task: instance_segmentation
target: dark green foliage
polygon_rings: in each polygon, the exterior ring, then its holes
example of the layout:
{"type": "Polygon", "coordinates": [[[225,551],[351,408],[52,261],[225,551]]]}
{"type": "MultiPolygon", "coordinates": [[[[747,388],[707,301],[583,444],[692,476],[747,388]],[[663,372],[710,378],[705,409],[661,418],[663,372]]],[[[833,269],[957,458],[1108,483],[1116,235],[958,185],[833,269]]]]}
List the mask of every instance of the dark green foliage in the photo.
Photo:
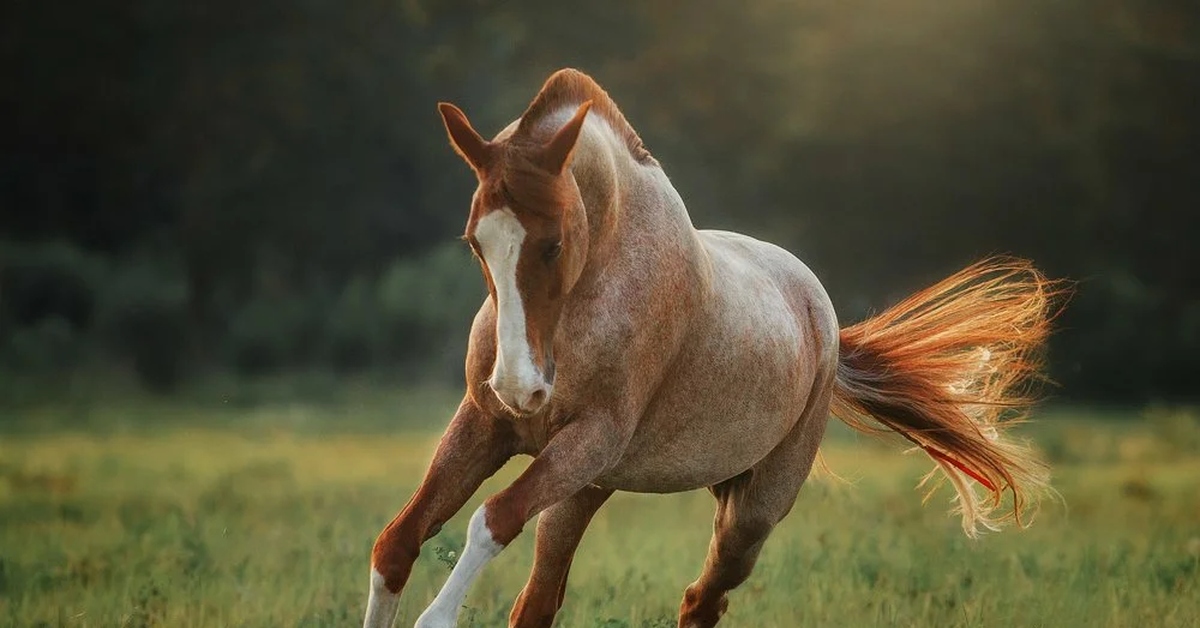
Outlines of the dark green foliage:
{"type": "Polygon", "coordinates": [[[45,372],[73,367],[82,352],[79,344],[82,334],[90,329],[95,319],[100,286],[105,270],[101,261],[94,256],[86,255],[70,244],[54,243],[42,246],[18,246],[0,242],[0,363],[9,368],[26,371],[45,372]]]}
{"type": "Polygon", "coordinates": [[[311,296],[272,298],[258,294],[229,316],[229,326],[225,337],[227,359],[240,373],[254,375],[313,360],[320,357],[322,334],[330,308],[330,298],[322,291],[315,291],[311,296]]]}
{"type": "Polygon", "coordinates": [[[9,368],[43,373],[72,367],[78,354],[75,331],[70,322],[58,315],[45,317],[30,325],[15,328],[5,340],[2,354],[4,365],[9,368]]]}
{"type": "Polygon", "coordinates": [[[370,367],[405,365],[433,366],[440,373],[449,373],[449,366],[460,371],[467,328],[485,293],[477,268],[463,244],[450,242],[413,259],[397,260],[378,276],[360,275],[350,278],[337,292],[321,286],[295,296],[266,297],[260,293],[232,314],[226,339],[228,359],[241,373],[259,374],[287,367],[328,365],[344,371],[355,371],[370,367]]]}
{"type": "Polygon", "coordinates": [[[107,279],[101,295],[98,329],[115,355],[129,361],[140,380],[153,390],[170,390],[178,381],[188,360],[188,338],[187,287],[163,260],[143,259],[115,269],[107,279]]]}
{"type": "Polygon", "coordinates": [[[1200,160],[1200,11],[1195,3],[1073,0],[993,3],[871,0],[861,3],[698,0],[682,11],[672,3],[606,2],[561,9],[561,3],[431,2],[247,3],[219,0],[201,5],[97,2],[17,3],[0,20],[0,69],[10,80],[0,98],[0,118],[7,126],[0,165],[0,364],[22,373],[67,371],[84,363],[126,364],[157,390],[214,366],[255,375],[313,365],[347,371],[402,365],[458,380],[467,324],[483,293],[476,267],[453,243],[466,218],[474,178],[448,147],[433,104],[442,99],[458,102],[489,137],[518,115],[551,70],[570,65],[589,71],[609,90],[676,183],[698,226],[732,228],[775,241],[803,257],[822,276],[844,321],[855,320],[984,255],[1004,251],[1033,258],[1051,274],[1080,280],[1078,295],[1062,318],[1049,358],[1064,396],[1121,399],[1196,396],[1192,375],[1200,365],[1200,160]]]}
{"type": "Polygon", "coordinates": [[[96,285],[100,274],[99,262],[70,244],[60,242],[38,247],[4,245],[0,242],[0,293],[3,297],[3,307],[0,311],[0,320],[15,327],[32,326],[45,319],[56,317],[74,329],[85,328],[92,322],[96,304],[96,285]]]}

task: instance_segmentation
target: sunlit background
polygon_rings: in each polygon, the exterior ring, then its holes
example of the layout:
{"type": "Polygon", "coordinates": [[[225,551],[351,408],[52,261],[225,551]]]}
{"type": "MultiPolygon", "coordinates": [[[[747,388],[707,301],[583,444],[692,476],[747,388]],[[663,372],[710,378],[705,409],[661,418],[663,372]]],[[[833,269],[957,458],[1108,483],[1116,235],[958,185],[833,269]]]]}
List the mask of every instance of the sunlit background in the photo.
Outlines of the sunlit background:
{"type": "Polygon", "coordinates": [[[551,71],[569,65],[591,72],[613,96],[680,189],[698,226],[739,229],[784,244],[824,278],[844,321],[852,321],[986,253],[1008,252],[1033,258],[1050,274],[1080,281],[1077,298],[1063,320],[1052,355],[1060,396],[1130,401],[1195,395],[1200,358],[1200,49],[1195,8],[1189,2],[920,0],[597,3],[566,8],[559,2],[209,2],[177,7],[151,2],[80,2],[54,8],[22,2],[3,21],[6,138],[0,160],[3,362],[21,375],[81,369],[132,370],[149,386],[169,390],[212,368],[251,375],[301,368],[359,369],[402,366],[453,383],[467,320],[484,291],[456,236],[464,223],[474,179],[447,147],[434,104],[456,101],[489,136],[520,113],[551,71]]]}
{"type": "MultiPolygon", "coordinates": [[[[170,593],[117,579],[123,561],[88,544],[58,552],[50,539],[28,544],[37,526],[113,525],[112,539],[142,538],[138,522],[181,516],[177,528],[215,545],[241,471],[306,492],[309,464],[336,454],[302,449],[258,459],[242,438],[305,438],[304,434],[381,434],[418,445],[400,466],[354,471],[323,500],[352,499],[353,525],[318,533],[355,539],[343,553],[311,559],[361,577],[372,535],[405,500],[461,388],[467,326],[486,293],[476,265],[460,240],[475,179],[448,147],[435,104],[454,101],[486,136],[518,117],[550,72],[565,66],[586,70],[607,89],[681,192],[697,227],[740,230],[789,248],[819,274],[845,323],[853,322],[989,253],[1014,253],[1077,285],[1047,353],[1053,385],[1045,390],[1069,430],[1048,432],[1040,443],[1058,465],[1179,460],[1165,485],[1144,465],[1103,485],[1118,499],[1170,506],[1174,524],[1151,513],[1130,523],[1128,538],[1176,525],[1158,550],[1164,556],[1200,555],[1194,481],[1200,419],[1187,405],[1200,396],[1200,4],[1183,0],[710,0],[647,2],[344,0],[177,2],[12,2],[0,11],[0,473],[0,620],[51,614],[55,576],[74,586],[100,581],[147,599],[114,594],[88,612],[168,621],[178,610],[170,593]],[[188,482],[208,493],[136,504],[118,518],[93,489],[138,496],[163,493],[172,459],[125,463],[160,446],[185,461],[201,447],[236,448],[238,462],[179,463],[188,482]],[[152,440],[105,446],[112,433],[146,434],[152,440]],[[212,440],[170,440],[199,428],[212,440]]],[[[364,578],[301,594],[339,612],[311,625],[339,624],[355,616],[364,578]]],[[[201,614],[215,623],[257,625],[255,616],[201,614]]],[[[231,579],[227,558],[211,557],[198,567],[231,579]]],[[[667,616],[685,581],[662,583],[667,616]]],[[[331,518],[310,496],[295,511],[331,518]]],[[[1162,607],[1123,619],[1157,623],[1162,607]]],[[[1160,575],[1165,568],[1152,556],[1137,564],[1160,575]]],[[[263,625],[300,622],[282,610],[263,625]]],[[[1179,566],[1194,583],[1200,567],[1179,566]]],[[[497,609],[517,592],[504,588],[497,609]]]]}

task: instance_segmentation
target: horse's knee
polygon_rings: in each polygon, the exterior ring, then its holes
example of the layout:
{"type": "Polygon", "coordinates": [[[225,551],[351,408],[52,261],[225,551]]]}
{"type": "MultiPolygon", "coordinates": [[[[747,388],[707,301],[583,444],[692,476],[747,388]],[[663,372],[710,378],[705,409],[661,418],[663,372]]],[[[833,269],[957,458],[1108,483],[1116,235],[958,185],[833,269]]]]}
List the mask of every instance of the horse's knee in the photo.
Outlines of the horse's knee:
{"type": "Polygon", "coordinates": [[[407,530],[402,526],[390,526],[382,531],[376,540],[371,553],[371,564],[373,571],[381,577],[387,590],[393,593],[399,593],[404,586],[411,572],[412,566],[419,555],[423,539],[419,535],[407,530]]]}

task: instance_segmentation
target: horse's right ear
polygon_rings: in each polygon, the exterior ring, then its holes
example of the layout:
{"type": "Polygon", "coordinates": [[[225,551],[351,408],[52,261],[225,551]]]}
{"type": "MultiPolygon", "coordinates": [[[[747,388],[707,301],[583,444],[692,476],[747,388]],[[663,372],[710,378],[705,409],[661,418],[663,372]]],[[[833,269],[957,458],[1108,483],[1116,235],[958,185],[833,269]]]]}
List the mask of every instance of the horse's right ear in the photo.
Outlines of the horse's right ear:
{"type": "Polygon", "coordinates": [[[491,160],[492,152],[492,144],[484,140],[472,127],[465,114],[453,104],[443,102],[438,104],[438,108],[441,115],[452,146],[477,173],[481,172],[491,160]]]}

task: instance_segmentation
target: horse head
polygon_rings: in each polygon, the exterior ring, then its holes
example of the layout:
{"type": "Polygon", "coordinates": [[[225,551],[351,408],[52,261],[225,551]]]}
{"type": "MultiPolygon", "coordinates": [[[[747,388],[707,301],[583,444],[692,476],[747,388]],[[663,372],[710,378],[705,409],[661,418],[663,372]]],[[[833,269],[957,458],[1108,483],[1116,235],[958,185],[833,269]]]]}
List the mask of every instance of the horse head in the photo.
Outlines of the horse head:
{"type": "Polygon", "coordinates": [[[496,316],[496,355],[488,384],[502,403],[517,415],[532,414],[543,408],[552,395],[555,374],[553,340],[565,300],[580,277],[588,257],[589,234],[584,202],[570,165],[591,101],[581,103],[567,122],[554,129],[522,125],[516,132],[502,134],[492,141],[485,141],[472,127],[464,112],[445,102],[438,106],[452,145],[474,171],[478,180],[464,236],[481,265],[496,316]]]}

